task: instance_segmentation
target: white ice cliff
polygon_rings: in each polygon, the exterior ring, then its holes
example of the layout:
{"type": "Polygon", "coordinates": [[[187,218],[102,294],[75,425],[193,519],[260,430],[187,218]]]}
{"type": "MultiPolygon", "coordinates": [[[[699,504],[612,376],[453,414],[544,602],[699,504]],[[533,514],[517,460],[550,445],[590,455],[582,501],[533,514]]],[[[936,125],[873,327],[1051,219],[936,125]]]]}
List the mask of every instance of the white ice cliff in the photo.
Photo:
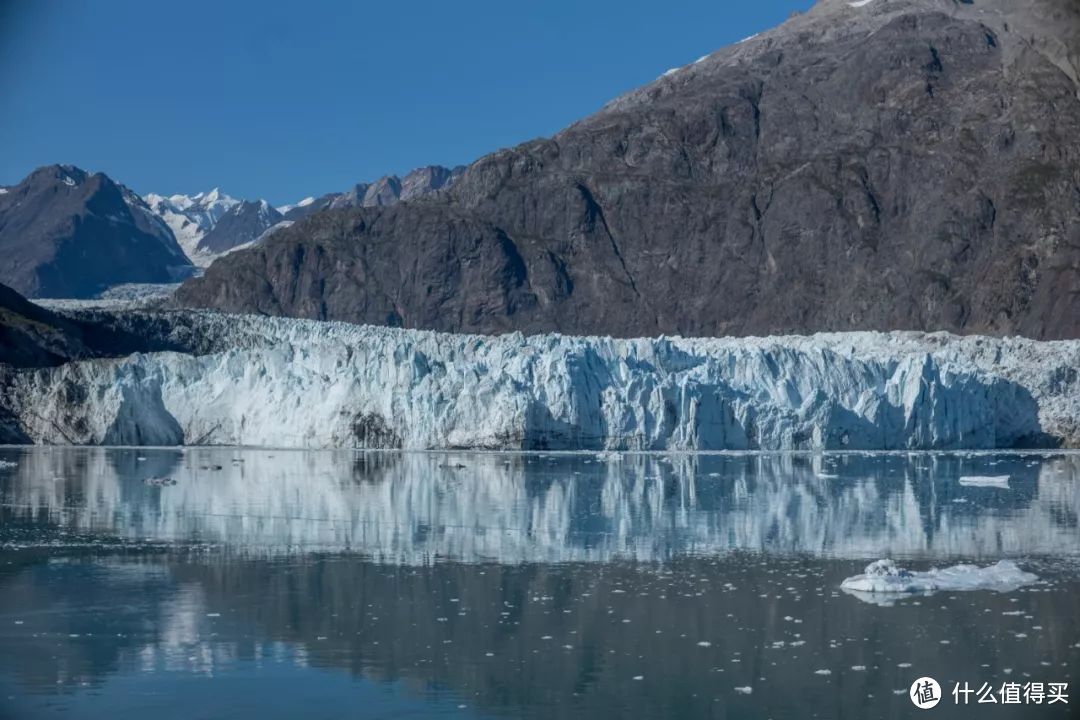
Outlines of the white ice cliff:
{"type": "Polygon", "coordinates": [[[539,335],[474,336],[248,316],[206,314],[185,315],[184,342],[203,351],[198,354],[162,352],[70,363],[59,368],[9,373],[0,406],[33,442],[64,444],[248,445],[315,448],[348,447],[667,450],[818,449],[940,449],[1080,445],[1080,341],[1051,342],[913,333],[842,333],[800,337],[697,339],[620,339],[539,335]]]}

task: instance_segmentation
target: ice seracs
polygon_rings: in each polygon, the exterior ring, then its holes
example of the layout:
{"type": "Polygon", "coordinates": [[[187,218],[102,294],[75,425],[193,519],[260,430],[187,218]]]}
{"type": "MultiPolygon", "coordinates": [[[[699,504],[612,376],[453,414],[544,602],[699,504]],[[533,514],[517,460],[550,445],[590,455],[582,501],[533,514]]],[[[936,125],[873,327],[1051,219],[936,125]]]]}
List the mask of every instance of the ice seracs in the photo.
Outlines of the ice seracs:
{"type": "Polygon", "coordinates": [[[275,318],[192,312],[117,317],[116,323],[138,322],[139,332],[167,333],[160,343],[191,352],[150,352],[119,359],[74,362],[55,369],[11,373],[0,406],[34,442],[92,444],[219,444],[293,447],[444,448],[602,450],[878,450],[1077,446],[1080,414],[1080,342],[1048,342],[908,333],[845,333],[798,337],[697,339],[666,338],[626,339],[548,335],[475,336],[275,318]]]}

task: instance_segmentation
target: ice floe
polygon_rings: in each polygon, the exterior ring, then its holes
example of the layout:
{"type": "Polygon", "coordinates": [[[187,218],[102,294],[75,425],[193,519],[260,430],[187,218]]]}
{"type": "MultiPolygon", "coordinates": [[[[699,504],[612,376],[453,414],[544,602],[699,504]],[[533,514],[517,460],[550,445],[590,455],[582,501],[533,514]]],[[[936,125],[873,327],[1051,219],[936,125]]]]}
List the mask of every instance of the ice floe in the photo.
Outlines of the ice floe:
{"type": "Polygon", "coordinates": [[[1002,489],[1009,489],[1009,476],[965,476],[958,478],[961,485],[973,487],[984,487],[1002,489]]]}
{"type": "Polygon", "coordinates": [[[984,567],[968,564],[960,564],[941,569],[933,568],[925,572],[913,571],[898,567],[891,559],[881,559],[868,565],[863,574],[847,578],[841,584],[842,589],[861,598],[873,602],[894,600],[898,596],[917,594],[929,594],[941,591],[963,591],[986,590],[1009,592],[1038,581],[1038,576],[1021,570],[1013,561],[1006,560],[984,567]]]}

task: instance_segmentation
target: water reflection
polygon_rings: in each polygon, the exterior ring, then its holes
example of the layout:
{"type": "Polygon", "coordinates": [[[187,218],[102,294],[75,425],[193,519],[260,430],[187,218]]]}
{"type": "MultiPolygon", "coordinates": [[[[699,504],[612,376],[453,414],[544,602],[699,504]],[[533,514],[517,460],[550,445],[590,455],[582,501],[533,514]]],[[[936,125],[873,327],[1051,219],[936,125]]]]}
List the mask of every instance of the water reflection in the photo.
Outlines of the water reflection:
{"type": "Polygon", "coordinates": [[[628,456],[606,463],[584,455],[418,454],[237,450],[36,449],[0,451],[15,466],[0,471],[0,541],[15,546],[58,540],[44,529],[67,533],[63,541],[116,539],[214,545],[247,555],[273,556],[315,552],[358,553],[383,563],[419,565],[441,558],[469,562],[605,562],[617,559],[660,561],[687,555],[713,555],[743,550],[839,557],[999,558],[1010,555],[1080,553],[1080,455],[842,455],[628,456]],[[961,476],[1010,475],[1008,489],[964,486],[961,476]],[[177,484],[163,488],[145,483],[153,477],[173,477],[177,484]]]}
{"type": "MultiPolygon", "coordinates": [[[[629,456],[609,463],[587,456],[275,452],[262,450],[35,449],[0,449],[0,514],[0,718],[71,717],[341,717],[343,707],[356,716],[567,717],[911,717],[906,690],[917,672],[942,681],[1070,681],[1080,664],[1080,617],[1076,615],[1080,455],[629,456]],[[877,556],[908,556],[917,567],[946,558],[990,560],[1014,554],[1044,581],[1012,593],[946,593],[880,607],[839,592],[839,582],[877,556]],[[961,485],[966,475],[1010,475],[1008,489],[961,485]],[[159,477],[174,478],[176,485],[146,484],[159,477]]],[[[1021,707],[999,708],[1001,717],[1055,716],[1021,707]]],[[[940,717],[971,716],[943,704],[934,711],[940,717]]]]}

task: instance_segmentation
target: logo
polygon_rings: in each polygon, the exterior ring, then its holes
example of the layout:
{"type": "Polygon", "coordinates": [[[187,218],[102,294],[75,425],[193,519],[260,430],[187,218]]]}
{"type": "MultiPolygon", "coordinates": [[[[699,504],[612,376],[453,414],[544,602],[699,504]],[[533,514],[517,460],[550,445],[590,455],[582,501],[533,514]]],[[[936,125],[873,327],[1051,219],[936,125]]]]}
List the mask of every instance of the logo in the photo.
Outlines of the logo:
{"type": "Polygon", "coordinates": [[[921,677],[914,681],[910,688],[909,695],[914,705],[921,709],[929,709],[934,707],[941,701],[941,688],[937,681],[929,677],[921,677]]]}

